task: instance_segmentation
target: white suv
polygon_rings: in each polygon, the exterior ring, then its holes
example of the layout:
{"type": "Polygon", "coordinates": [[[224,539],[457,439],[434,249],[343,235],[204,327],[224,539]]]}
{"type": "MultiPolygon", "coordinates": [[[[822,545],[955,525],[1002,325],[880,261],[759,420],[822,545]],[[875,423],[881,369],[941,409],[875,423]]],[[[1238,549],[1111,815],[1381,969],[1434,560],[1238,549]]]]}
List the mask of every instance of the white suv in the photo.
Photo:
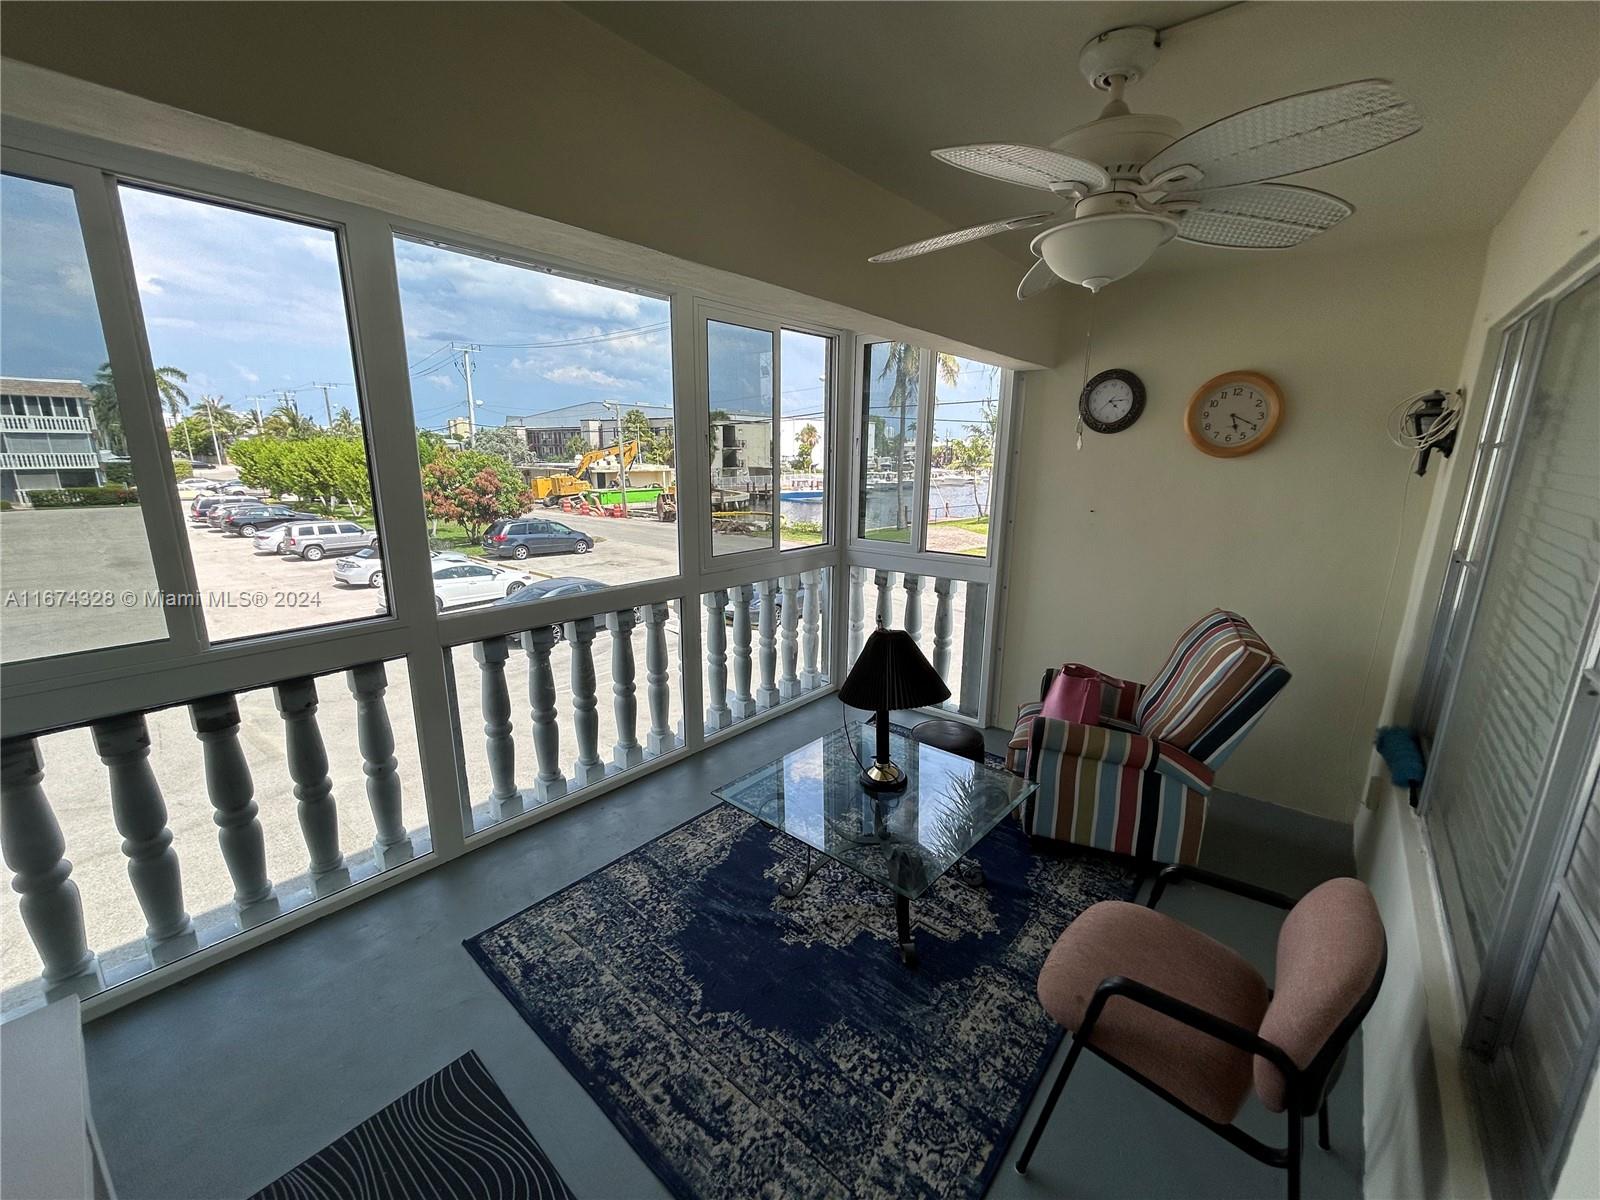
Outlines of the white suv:
{"type": "Polygon", "coordinates": [[[312,523],[297,523],[287,526],[280,547],[280,553],[285,556],[299,556],[309,562],[320,561],[328,551],[340,552],[369,546],[376,547],[380,544],[377,534],[355,523],[328,520],[312,523]]]}

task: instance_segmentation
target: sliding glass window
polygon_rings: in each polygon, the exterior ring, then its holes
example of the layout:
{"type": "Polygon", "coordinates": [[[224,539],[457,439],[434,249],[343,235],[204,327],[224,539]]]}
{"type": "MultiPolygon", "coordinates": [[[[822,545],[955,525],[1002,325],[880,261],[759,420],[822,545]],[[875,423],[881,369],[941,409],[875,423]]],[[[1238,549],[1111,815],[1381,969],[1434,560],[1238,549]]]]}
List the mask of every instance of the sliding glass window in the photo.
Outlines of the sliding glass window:
{"type": "Polygon", "coordinates": [[[932,552],[986,557],[989,546],[995,455],[1005,371],[996,366],[940,352],[937,363],[929,454],[930,475],[926,508],[926,549],[932,552]]]}
{"type": "Polygon", "coordinates": [[[868,540],[911,543],[916,482],[922,351],[906,342],[884,342],[867,345],[864,352],[863,393],[863,425],[861,433],[859,535],[868,540]]]}
{"type": "Polygon", "coordinates": [[[0,610],[0,655],[8,663],[167,638],[167,629],[123,425],[118,383],[108,360],[72,189],[9,174],[0,178],[0,356],[0,550],[4,603],[0,610]]]}
{"type": "Polygon", "coordinates": [[[435,560],[435,597],[440,611],[536,601],[564,586],[590,590],[678,575],[670,304],[667,298],[447,246],[397,237],[395,249],[418,438],[422,493],[435,560]],[[449,564],[461,556],[477,560],[464,572],[449,564]]]}

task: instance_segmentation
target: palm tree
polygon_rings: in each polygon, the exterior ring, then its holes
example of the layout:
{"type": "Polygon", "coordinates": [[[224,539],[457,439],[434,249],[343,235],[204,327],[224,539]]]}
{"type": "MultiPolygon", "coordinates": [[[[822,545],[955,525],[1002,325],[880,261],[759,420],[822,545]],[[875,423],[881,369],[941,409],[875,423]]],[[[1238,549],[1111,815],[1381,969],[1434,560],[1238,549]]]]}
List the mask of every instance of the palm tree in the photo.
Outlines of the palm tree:
{"type": "MultiPolygon", "coordinates": [[[[908,416],[916,411],[920,378],[920,349],[906,342],[891,342],[887,344],[888,354],[879,373],[879,380],[893,378],[887,400],[889,410],[898,417],[899,433],[896,442],[897,475],[896,528],[903,528],[905,516],[901,499],[905,493],[905,466],[904,457],[908,416]]],[[[960,361],[952,354],[939,351],[936,355],[938,376],[948,385],[954,385],[959,377],[960,361]]]]}
{"type": "MultiPolygon", "coordinates": [[[[126,444],[116,386],[111,364],[105,361],[97,370],[94,383],[90,385],[93,411],[99,428],[108,448],[119,454],[126,454],[126,444]]],[[[176,425],[180,419],[182,408],[188,404],[188,397],[181,384],[189,382],[186,372],[171,366],[156,368],[154,380],[158,396],[171,415],[171,424],[176,425]]]]}
{"type": "Polygon", "coordinates": [[[108,450],[119,456],[126,456],[126,443],[122,428],[121,414],[111,367],[108,361],[97,369],[94,382],[88,387],[91,394],[91,407],[100,436],[108,450]]]}

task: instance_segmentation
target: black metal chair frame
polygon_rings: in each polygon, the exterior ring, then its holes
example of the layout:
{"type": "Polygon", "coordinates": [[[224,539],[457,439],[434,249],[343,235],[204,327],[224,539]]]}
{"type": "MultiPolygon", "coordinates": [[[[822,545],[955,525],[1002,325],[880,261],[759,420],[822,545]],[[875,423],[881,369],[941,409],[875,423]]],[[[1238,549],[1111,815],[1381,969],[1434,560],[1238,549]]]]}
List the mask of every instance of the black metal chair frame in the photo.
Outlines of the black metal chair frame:
{"type": "MultiPolygon", "coordinates": [[[[1081,1051],[1086,1049],[1258,1161],[1288,1170],[1288,1200],[1300,1200],[1304,1119],[1314,1112],[1318,1115],[1320,1148],[1330,1150],[1327,1101],[1350,1041],[1374,1003],[1387,969],[1387,939],[1371,984],[1307,1066],[1300,1069],[1285,1052],[1253,1032],[1145,984],[1119,976],[1109,976],[1098,985],[1058,1074],[1015,1168],[1024,1174],[1048,1121],[1081,1051]],[[1093,1030],[1109,999],[1121,996],[1266,1060],[1282,1072],[1286,1085],[1287,1146],[1275,1147],[1262,1142],[1230,1123],[1219,1123],[1193,1109],[1148,1078],[1090,1044],[1093,1030]]],[[[1155,909],[1169,882],[1190,880],[1286,911],[1297,903],[1285,895],[1189,866],[1173,865],[1159,871],[1145,905],[1155,909]]]]}

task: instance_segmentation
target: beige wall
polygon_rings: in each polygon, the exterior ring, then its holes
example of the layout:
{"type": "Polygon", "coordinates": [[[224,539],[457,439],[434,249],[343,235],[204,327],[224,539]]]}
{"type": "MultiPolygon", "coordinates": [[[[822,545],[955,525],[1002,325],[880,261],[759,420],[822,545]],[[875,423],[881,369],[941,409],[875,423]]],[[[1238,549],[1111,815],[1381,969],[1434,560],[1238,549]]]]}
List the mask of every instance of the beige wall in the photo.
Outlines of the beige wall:
{"type": "MultiPolygon", "coordinates": [[[[13,0],[5,9],[5,56],[392,171],[403,176],[798,291],[1030,362],[1055,363],[1062,328],[1060,292],[1020,306],[1013,295],[1026,266],[981,245],[895,266],[869,267],[866,255],[944,229],[943,222],[736,107],[719,95],[561,4],[26,3],[13,0]]],[[[0,74],[0,102],[10,109],[10,88],[0,74]]]]}
{"type": "Polygon", "coordinates": [[[1034,697],[1042,668],[1072,659],[1133,679],[1149,680],[1183,627],[1212,606],[1232,608],[1248,618],[1291,668],[1295,677],[1219,775],[1219,787],[1343,821],[1354,809],[1399,612],[1384,624],[1373,683],[1361,695],[1398,538],[1400,579],[1408,571],[1432,482],[1409,476],[1408,455],[1387,441],[1384,418],[1395,401],[1420,390],[1453,385],[1482,260],[1481,242],[1454,242],[1343,257],[1219,253],[1216,271],[1149,279],[1133,276],[1078,304],[1075,333],[1093,318],[1092,372],[1118,366],[1137,372],[1148,390],[1146,413],[1132,429],[1111,437],[1085,432],[1083,450],[1073,450],[1083,359],[1027,376],[1001,687],[1001,716],[1034,697]],[[1273,443],[1238,461],[1213,459],[1190,446],[1181,423],[1189,397],[1207,378],[1234,369],[1260,370],[1276,380],[1286,396],[1286,417],[1273,443]]]}
{"type": "MultiPolygon", "coordinates": [[[[1359,871],[1375,892],[1391,940],[1389,975],[1365,1030],[1364,1104],[1367,1151],[1366,1194],[1376,1200],[1398,1197],[1449,1200],[1487,1194],[1476,1130],[1461,1071],[1462,1014],[1433,871],[1420,824],[1400,791],[1376,787],[1379,809],[1359,812],[1355,830],[1359,871]]],[[[1403,625],[1388,671],[1384,706],[1391,719],[1404,719],[1416,688],[1442,574],[1487,393],[1487,375],[1499,328],[1542,291],[1595,259],[1600,231],[1600,89],[1595,86],[1489,238],[1483,275],[1476,290],[1475,311],[1456,376],[1468,393],[1468,414],[1463,427],[1463,449],[1439,475],[1418,555],[1404,578],[1403,625]]],[[[1600,1106],[1594,1085],[1556,1194],[1568,1200],[1591,1200],[1600,1193],[1600,1106]]]]}

